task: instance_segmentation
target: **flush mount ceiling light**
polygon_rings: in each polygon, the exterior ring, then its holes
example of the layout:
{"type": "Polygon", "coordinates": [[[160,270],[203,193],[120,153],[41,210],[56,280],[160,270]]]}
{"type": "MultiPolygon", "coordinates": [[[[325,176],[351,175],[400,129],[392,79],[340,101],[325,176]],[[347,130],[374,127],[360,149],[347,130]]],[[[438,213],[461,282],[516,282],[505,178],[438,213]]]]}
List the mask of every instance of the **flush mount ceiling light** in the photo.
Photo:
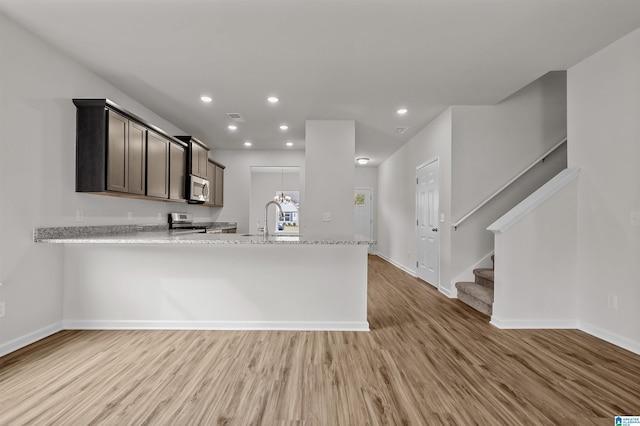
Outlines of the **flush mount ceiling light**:
{"type": "Polygon", "coordinates": [[[357,164],[361,165],[365,165],[369,162],[369,158],[364,157],[360,157],[356,159],[357,164]]]}
{"type": "Polygon", "coordinates": [[[286,141],[286,146],[289,147],[293,146],[294,145],[293,142],[289,141],[287,143],[286,141]]]}
{"type": "Polygon", "coordinates": [[[288,129],[288,125],[284,124],[281,124],[279,127],[280,129],[284,131],[288,129]]]}
{"type": "Polygon", "coordinates": [[[279,102],[279,98],[275,96],[271,96],[267,98],[268,102],[273,103],[271,104],[279,102]]]}
{"type": "Polygon", "coordinates": [[[238,127],[236,125],[232,124],[230,124],[229,126],[228,124],[228,129],[234,131],[232,130],[237,130],[238,127]]]}
{"type": "Polygon", "coordinates": [[[244,141],[244,146],[248,147],[252,146],[252,142],[250,141],[246,141],[245,143],[244,141]]]}
{"type": "Polygon", "coordinates": [[[200,98],[202,102],[208,103],[212,102],[212,98],[210,96],[204,95],[200,97],[200,98]]]}
{"type": "Polygon", "coordinates": [[[409,110],[405,108],[401,108],[397,110],[397,114],[402,115],[406,114],[408,111],[409,110]]]}

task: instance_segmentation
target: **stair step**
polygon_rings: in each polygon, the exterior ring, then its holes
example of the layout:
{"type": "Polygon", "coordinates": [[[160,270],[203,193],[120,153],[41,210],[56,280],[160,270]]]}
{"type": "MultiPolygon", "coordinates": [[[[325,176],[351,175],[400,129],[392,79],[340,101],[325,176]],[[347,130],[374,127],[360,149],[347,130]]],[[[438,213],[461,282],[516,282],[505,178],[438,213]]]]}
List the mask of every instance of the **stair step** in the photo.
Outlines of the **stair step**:
{"type": "Polygon", "coordinates": [[[493,290],[485,287],[476,283],[468,282],[459,282],[455,284],[458,291],[458,299],[478,311],[486,315],[491,316],[492,314],[493,294],[493,290]]]}
{"type": "Polygon", "coordinates": [[[476,283],[472,282],[456,282],[456,287],[460,293],[460,291],[470,295],[483,302],[484,303],[491,305],[493,304],[494,293],[493,289],[490,289],[476,283]]]}
{"type": "Polygon", "coordinates": [[[486,268],[478,268],[473,271],[475,278],[475,282],[487,288],[492,289],[494,288],[494,270],[486,268]]]}

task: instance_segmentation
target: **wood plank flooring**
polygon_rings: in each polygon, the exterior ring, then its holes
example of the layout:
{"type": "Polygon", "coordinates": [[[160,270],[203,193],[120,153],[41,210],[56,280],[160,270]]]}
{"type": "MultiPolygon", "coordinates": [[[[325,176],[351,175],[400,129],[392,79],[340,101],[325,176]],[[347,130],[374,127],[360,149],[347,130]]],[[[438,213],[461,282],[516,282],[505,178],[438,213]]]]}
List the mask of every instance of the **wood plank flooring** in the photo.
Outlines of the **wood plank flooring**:
{"type": "Polygon", "coordinates": [[[427,284],[412,277],[375,256],[369,256],[369,319],[372,332],[156,331],[64,331],[0,359],[0,425],[484,425],[612,425],[614,414],[640,414],[640,357],[581,332],[572,330],[498,330],[487,323],[489,319],[456,300],[449,300],[427,284]]]}

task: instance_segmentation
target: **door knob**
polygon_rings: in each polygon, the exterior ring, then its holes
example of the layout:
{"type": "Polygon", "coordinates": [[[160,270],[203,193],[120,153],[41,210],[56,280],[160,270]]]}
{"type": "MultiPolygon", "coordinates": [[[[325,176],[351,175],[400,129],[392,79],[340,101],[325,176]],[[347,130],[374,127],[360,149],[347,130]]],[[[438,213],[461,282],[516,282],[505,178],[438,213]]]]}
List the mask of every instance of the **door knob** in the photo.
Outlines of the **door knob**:
{"type": "Polygon", "coordinates": [[[438,232],[438,228],[432,228],[433,233],[434,232],[438,232]]]}

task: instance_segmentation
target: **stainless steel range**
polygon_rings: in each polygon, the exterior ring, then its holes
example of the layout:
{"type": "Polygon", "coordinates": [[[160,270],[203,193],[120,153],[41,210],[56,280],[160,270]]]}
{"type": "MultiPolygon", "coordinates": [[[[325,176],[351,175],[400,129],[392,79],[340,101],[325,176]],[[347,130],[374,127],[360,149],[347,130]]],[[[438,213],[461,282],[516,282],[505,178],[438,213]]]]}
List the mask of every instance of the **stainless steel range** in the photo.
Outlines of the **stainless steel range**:
{"type": "Polygon", "coordinates": [[[207,233],[207,224],[194,224],[193,221],[194,217],[192,213],[169,213],[168,217],[169,227],[169,233],[173,235],[183,234],[202,233],[207,233]]]}

